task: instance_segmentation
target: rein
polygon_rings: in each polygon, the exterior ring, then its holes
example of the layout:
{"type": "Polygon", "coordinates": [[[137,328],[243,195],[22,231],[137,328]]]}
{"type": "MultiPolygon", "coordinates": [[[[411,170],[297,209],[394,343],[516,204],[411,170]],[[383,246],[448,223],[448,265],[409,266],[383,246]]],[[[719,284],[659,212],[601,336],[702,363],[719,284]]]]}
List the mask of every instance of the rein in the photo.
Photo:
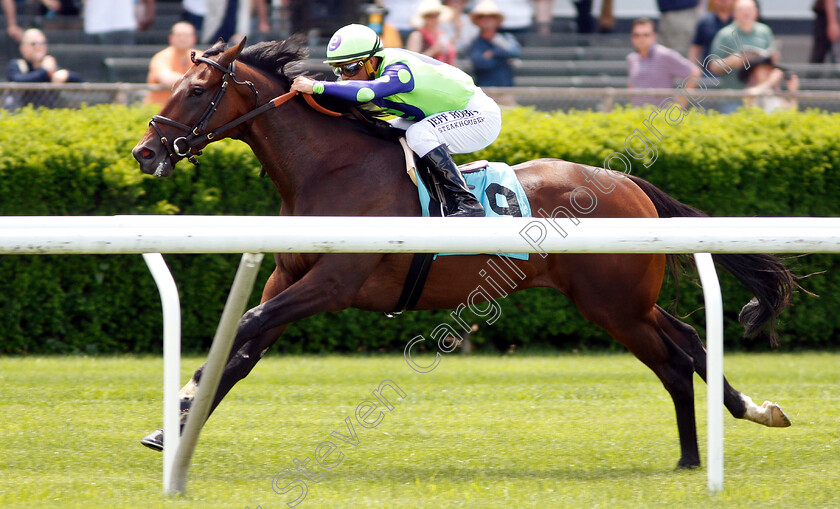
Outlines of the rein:
{"type": "MultiPolygon", "coordinates": [[[[214,61],[202,56],[197,58],[193,52],[192,59],[195,64],[205,63],[221,71],[223,75],[222,84],[216,91],[207,107],[193,127],[160,115],[154,115],[150,122],[150,126],[155,129],[163,146],[168,150],[170,159],[174,165],[176,156],[185,157],[194,165],[198,165],[197,156],[201,155],[201,150],[192,154],[192,149],[201,144],[215,139],[220,135],[260,115],[285,103],[297,95],[298,91],[293,91],[283,94],[221,126],[209,132],[202,134],[211,117],[216,111],[221,100],[228,88],[229,78],[236,85],[248,85],[255,96],[255,102],[259,102],[259,93],[251,81],[240,82],[236,80],[235,71],[236,59],[226,68],[214,61]],[[188,134],[174,139],[171,144],[158,126],[158,123],[165,124],[184,131],[188,134]]],[[[338,118],[341,114],[327,109],[317,103],[311,95],[304,93],[304,98],[309,106],[323,114],[338,118]]]]}

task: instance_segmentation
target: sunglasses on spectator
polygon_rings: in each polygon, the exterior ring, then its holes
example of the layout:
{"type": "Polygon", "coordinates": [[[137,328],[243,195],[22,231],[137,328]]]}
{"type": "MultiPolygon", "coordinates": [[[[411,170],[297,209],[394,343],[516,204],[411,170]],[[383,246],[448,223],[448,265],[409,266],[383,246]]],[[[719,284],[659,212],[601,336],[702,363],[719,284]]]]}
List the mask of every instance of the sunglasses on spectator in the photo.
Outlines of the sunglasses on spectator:
{"type": "Polygon", "coordinates": [[[348,77],[352,77],[359,73],[363,69],[364,65],[364,60],[353,62],[339,66],[334,67],[333,71],[336,76],[340,76],[343,75],[348,77]]]}

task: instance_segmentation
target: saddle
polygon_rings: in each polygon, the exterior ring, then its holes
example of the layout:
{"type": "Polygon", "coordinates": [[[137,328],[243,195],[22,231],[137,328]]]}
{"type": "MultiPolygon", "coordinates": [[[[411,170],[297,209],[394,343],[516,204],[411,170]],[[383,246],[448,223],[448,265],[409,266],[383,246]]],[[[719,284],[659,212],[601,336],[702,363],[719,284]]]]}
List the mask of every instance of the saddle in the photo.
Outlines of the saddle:
{"type": "MultiPolygon", "coordinates": [[[[468,187],[485,209],[486,217],[532,217],[528,198],[513,171],[507,164],[479,160],[458,166],[464,177],[468,187]]],[[[419,171],[421,163],[403,138],[399,139],[404,152],[406,173],[418,189],[418,197],[424,217],[442,217],[444,198],[439,185],[428,171],[419,171]]],[[[391,318],[407,310],[413,309],[420,297],[432,262],[437,256],[475,254],[471,253],[416,253],[413,257],[400,297],[394,311],[385,314],[391,318]]],[[[528,253],[505,253],[506,257],[528,260],[528,253]]]]}

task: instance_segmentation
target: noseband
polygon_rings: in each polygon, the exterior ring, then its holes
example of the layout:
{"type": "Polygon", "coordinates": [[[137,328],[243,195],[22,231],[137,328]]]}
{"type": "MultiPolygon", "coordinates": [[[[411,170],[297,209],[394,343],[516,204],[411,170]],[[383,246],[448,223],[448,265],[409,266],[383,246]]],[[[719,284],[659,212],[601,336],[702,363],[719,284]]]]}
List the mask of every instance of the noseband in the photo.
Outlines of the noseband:
{"type": "MultiPolygon", "coordinates": [[[[154,128],[160,139],[161,144],[167,149],[169,158],[174,166],[177,157],[186,157],[193,165],[198,165],[197,156],[201,155],[202,151],[192,152],[193,148],[206,142],[212,141],[222,134],[261,114],[286,102],[299,93],[294,91],[279,96],[247,113],[242,115],[212,131],[202,134],[228,88],[229,80],[238,85],[247,85],[255,95],[255,104],[259,103],[259,92],[251,81],[237,81],[235,76],[236,62],[235,58],[226,68],[214,61],[202,56],[196,57],[194,51],[190,57],[195,64],[204,63],[223,72],[222,82],[197,122],[191,127],[179,122],[160,115],[153,115],[149,125],[154,128]],[[157,123],[168,125],[179,129],[187,134],[173,140],[171,145],[157,123]]],[[[342,114],[328,110],[317,104],[310,95],[305,93],[304,97],[309,105],[321,113],[336,117],[342,114]]]]}

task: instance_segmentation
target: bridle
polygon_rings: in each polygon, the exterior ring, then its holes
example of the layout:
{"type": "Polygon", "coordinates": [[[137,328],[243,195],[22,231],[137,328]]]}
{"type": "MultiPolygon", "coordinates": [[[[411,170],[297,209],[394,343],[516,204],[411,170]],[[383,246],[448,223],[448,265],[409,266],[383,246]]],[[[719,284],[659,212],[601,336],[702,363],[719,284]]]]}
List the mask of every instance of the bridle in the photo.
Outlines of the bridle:
{"type": "MultiPolygon", "coordinates": [[[[191,58],[194,64],[204,63],[218,70],[223,73],[222,82],[197,122],[191,127],[182,123],[160,115],[154,115],[149,124],[156,131],[161,143],[166,149],[171,162],[175,164],[178,158],[186,157],[191,164],[198,165],[197,156],[201,155],[201,150],[194,152],[192,150],[203,143],[212,141],[222,134],[244,123],[269,110],[277,107],[294,97],[298,92],[292,91],[277,97],[260,106],[213,130],[202,134],[228,88],[229,81],[236,85],[247,85],[255,95],[255,105],[259,103],[259,94],[253,82],[247,80],[241,82],[236,80],[236,63],[235,59],[226,67],[203,56],[196,57],[193,51],[191,58]],[[170,144],[168,139],[161,130],[157,123],[169,125],[178,129],[188,134],[174,139],[170,144]]],[[[304,94],[304,98],[313,109],[327,115],[337,117],[342,114],[327,109],[321,106],[308,94],[304,94]]]]}

